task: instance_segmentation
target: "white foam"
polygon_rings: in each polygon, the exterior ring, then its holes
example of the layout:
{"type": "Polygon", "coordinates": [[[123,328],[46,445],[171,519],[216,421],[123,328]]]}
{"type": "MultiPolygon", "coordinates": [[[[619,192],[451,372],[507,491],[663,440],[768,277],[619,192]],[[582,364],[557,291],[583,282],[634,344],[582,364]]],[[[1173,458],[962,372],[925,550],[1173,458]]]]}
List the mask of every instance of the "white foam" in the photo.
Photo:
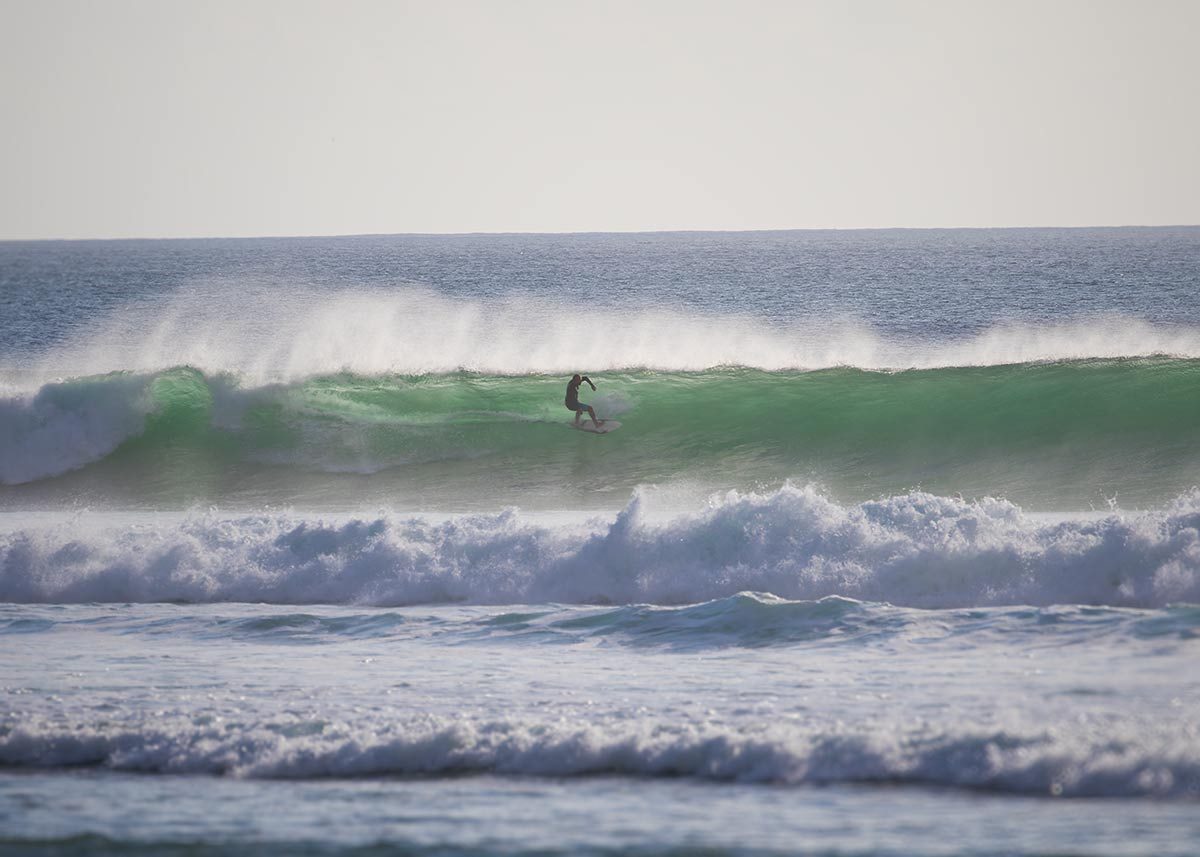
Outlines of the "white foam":
{"type": "Polygon", "coordinates": [[[280,723],[249,723],[233,732],[223,726],[198,726],[183,718],[127,718],[121,725],[67,724],[31,717],[0,732],[0,765],[50,767],[89,765],[134,772],[298,779],[387,775],[438,775],[476,773],[564,777],[613,774],[781,784],[907,782],[1056,796],[1197,796],[1200,792],[1200,761],[1195,742],[1181,741],[1178,732],[1148,723],[1109,723],[1103,731],[1013,723],[1000,730],[937,731],[925,724],[876,724],[869,732],[815,725],[742,726],[665,722],[649,719],[572,727],[560,721],[450,719],[429,715],[406,722],[326,726],[317,734],[285,735],[280,723]]]}
{"type": "Polygon", "coordinates": [[[917,492],[856,505],[840,505],[813,489],[788,486],[774,493],[725,494],[699,513],[649,520],[639,494],[613,519],[554,526],[511,511],[436,520],[389,515],[329,522],[292,515],[201,516],[116,527],[78,515],[70,524],[21,527],[0,534],[0,599],[19,602],[223,601],[394,605],[456,601],[480,603],[692,603],[754,590],[801,601],[837,596],[916,607],[1077,604],[1149,607],[1200,600],[1200,491],[1192,491],[1161,511],[1048,521],[1029,518],[1014,504],[999,500],[969,502],[917,492]]]}

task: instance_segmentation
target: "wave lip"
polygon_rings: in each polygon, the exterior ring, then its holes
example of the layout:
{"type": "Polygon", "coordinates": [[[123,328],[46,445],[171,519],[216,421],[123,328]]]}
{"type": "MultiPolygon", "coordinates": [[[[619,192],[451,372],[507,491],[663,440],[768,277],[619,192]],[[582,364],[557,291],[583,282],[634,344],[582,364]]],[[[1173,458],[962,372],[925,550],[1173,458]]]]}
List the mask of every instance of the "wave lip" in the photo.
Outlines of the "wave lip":
{"type": "MultiPolygon", "coordinates": [[[[701,512],[656,522],[647,518],[640,492],[611,522],[596,518],[584,528],[525,520],[517,510],[443,520],[390,516],[327,523],[288,515],[202,516],[130,529],[87,525],[84,517],[68,525],[0,533],[0,600],[24,603],[144,602],[407,605],[429,603],[679,605],[729,598],[747,590],[810,603],[830,596],[911,607],[1072,604],[1133,607],[1200,602],[1200,490],[1185,494],[1161,511],[1045,523],[1028,517],[1015,504],[1000,500],[967,501],[917,492],[855,505],[840,505],[812,488],[787,487],[767,494],[729,492],[701,512]]],[[[653,622],[654,616],[633,616],[622,621],[653,622]]],[[[759,610],[736,602],[723,610],[759,610]]]]}
{"type": "Polygon", "coordinates": [[[110,377],[102,383],[84,379],[44,385],[34,394],[0,399],[0,484],[18,484],[58,475],[96,461],[110,454],[129,438],[141,433],[153,405],[146,395],[148,380],[141,377],[110,377]]]}
{"type": "Polygon", "coordinates": [[[1001,729],[960,732],[879,728],[872,731],[826,731],[798,726],[740,729],[710,725],[593,725],[574,729],[543,722],[447,720],[430,716],[419,721],[378,729],[295,722],[258,724],[232,734],[223,729],[179,723],[146,723],[130,728],[65,727],[38,722],[4,727],[0,735],[0,765],[11,768],[100,766],[122,771],[286,779],[477,774],[565,777],[616,775],[788,784],[867,783],[916,784],[1071,797],[1147,796],[1200,799],[1200,759],[1191,745],[1133,727],[1119,737],[1059,729],[1026,732],[1001,729]]]}

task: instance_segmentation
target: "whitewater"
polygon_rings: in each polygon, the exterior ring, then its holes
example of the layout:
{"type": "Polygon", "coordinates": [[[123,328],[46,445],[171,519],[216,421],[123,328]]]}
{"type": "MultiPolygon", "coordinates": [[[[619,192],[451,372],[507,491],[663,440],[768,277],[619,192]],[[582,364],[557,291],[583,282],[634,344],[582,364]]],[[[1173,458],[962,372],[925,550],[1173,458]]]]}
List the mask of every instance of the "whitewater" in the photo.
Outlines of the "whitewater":
{"type": "Polygon", "coordinates": [[[1200,838],[1200,394],[1200,228],[427,236],[0,244],[0,837],[0,849],[17,853],[794,854],[1191,854],[1200,838]],[[562,393],[576,370],[597,382],[582,398],[623,426],[604,437],[571,431],[562,393]]]}

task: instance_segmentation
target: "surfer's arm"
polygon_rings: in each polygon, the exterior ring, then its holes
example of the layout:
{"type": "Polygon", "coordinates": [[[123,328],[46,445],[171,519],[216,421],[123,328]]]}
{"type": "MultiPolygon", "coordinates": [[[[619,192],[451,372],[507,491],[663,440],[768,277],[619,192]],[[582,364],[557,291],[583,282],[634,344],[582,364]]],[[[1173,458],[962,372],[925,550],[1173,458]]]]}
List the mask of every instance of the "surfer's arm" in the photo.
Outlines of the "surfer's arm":
{"type": "Polygon", "coordinates": [[[597,386],[593,383],[588,376],[583,376],[582,381],[587,382],[593,391],[595,391],[597,386]]]}

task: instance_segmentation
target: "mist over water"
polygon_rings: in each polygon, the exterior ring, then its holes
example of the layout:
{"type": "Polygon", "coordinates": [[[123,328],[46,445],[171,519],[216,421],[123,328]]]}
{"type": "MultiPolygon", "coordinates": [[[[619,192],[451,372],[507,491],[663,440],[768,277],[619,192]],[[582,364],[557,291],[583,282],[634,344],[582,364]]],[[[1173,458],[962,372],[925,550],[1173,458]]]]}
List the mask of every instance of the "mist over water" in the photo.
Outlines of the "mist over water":
{"type": "Polygon", "coordinates": [[[580,367],[595,373],[639,369],[669,372],[699,372],[723,367],[807,371],[841,367],[886,371],[1155,356],[1200,359],[1200,328],[1165,325],[1109,313],[1086,319],[1023,322],[1002,319],[978,331],[889,333],[864,320],[815,312],[794,318],[688,310],[672,306],[632,308],[581,305],[550,297],[457,298],[402,284],[394,288],[329,294],[290,287],[284,294],[260,289],[219,296],[191,291],[112,313],[73,339],[13,361],[7,384],[29,386],[64,377],[97,375],[121,371],[145,373],[186,366],[212,374],[229,374],[250,385],[291,382],[334,373],[406,376],[463,372],[496,375],[570,375],[580,367]]]}

